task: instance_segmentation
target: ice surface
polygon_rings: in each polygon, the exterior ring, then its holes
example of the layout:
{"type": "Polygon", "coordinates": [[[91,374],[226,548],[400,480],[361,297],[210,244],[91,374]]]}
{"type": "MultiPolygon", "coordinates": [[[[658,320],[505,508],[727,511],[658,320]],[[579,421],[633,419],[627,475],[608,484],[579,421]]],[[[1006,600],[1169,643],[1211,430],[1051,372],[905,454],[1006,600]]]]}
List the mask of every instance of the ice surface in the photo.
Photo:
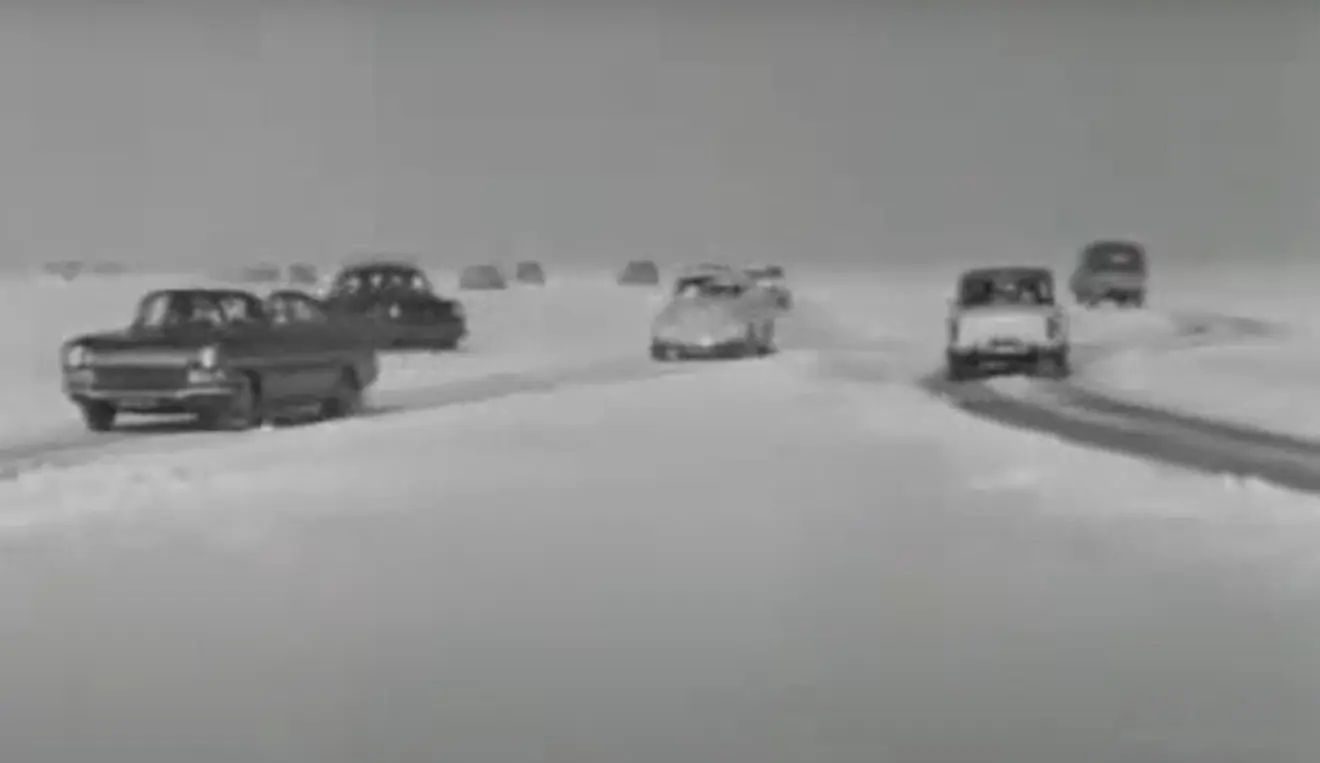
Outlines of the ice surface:
{"type": "MultiPolygon", "coordinates": [[[[468,311],[471,336],[459,353],[388,353],[382,357],[383,377],[375,393],[389,395],[445,383],[548,368],[581,365],[623,356],[643,357],[646,350],[650,318],[660,292],[646,289],[618,289],[602,274],[558,274],[554,283],[542,289],[515,288],[499,293],[456,292],[452,273],[441,271],[434,273],[438,292],[461,300],[468,311]]],[[[150,288],[233,285],[210,276],[183,274],[82,279],[69,282],[14,276],[0,281],[0,319],[14,330],[0,332],[0,352],[4,352],[5,372],[0,378],[0,393],[13,403],[0,412],[0,444],[17,445],[69,429],[77,420],[76,412],[61,394],[58,350],[62,341],[80,333],[115,329],[128,323],[137,300],[150,288]]],[[[271,287],[259,286],[255,290],[262,294],[271,287]]]]}
{"type": "Polygon", "coordinates": [[[1098,391],[1175,410],[1284,433],[1320,438],[1320,406],[1316,405],[1316,390],[1320,388],[1320,336],[1313,291],[1314,268],[1308,273],[1302,269],[1264,275],[1247,271],[1220,273],[1215,277],[1203,276],[1175,291],[1170,301],[1189,311],[1202,314],[1211,325],[1209,332],[1187,335],[1172,341],[1133,341],[1113,343],[1099,360],[1084,366],[1076,382],[1098,391]],[[1232,322],[1223,325],[1222,316],[1251,318],[1245,333],[1232,322]]]}
{"type": "MultiPolygon", "coordinates": [[[[215,439],[205,448],[166,445],[18,475],[0,484],[4,650],[0,652],[0,757],[34,763],[81,760],[462,761],[817,761],[1312,760],[1320,749],[1315,558],[1316,500],[1282,491],[1184,474],[993,427],[944,407],[905,383],[930,347],[923,326],[905,316],[929,281],[888,282],[806,277],[792,336],[822,343],[760,362],[694,365],[662,378],[515,395],[406,415],[215,439]]],[[[566,328],[582,307],[581,328],[620,342],[647,296],[614,299],[583,284],[528,299],[566,328]]],[[[580,335],[548,332],[530,341],[571,354],[588,351],[580,335]]]]}

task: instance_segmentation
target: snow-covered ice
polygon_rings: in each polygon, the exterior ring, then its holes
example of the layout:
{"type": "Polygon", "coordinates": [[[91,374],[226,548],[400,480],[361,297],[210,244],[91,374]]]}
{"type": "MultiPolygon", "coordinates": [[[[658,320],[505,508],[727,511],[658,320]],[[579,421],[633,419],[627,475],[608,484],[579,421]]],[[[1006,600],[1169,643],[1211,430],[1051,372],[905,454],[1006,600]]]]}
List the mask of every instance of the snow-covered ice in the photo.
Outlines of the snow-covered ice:
{"type": "Polygon", "coordinates": [[[1275,274],[1275,288],[1271,294],[1260,273],[1230,271],[1201,277],[1171,294],[1166,310],[1183,311],[1210,321],[1210,331],[1165,341],[1113,342],[1100,357],[1082,367],[1076,383],[1109,395],[1223,421],[1312,438],[1320,438],[1320,405],[1315,392],[1320,386],[1320,334],[1314,307],[1314,270],[1304,271],[1275,274]]]}
{"type": "MultiPolygon", "coordinates": [[[[382,356],[383,378],[372,394],[395,395],[442,384],[557,367],[583,366],[625,356],[644,357],[650,318],[659,294],[658,290],[604,288],[611,280],[591,275],[557,276],[551,284],[541,289],[517,287],[501,292],[458,292],[452,274],[442,271],[434,275],[439,292],[460,299],[469,313],[470,336],[459,353],[390,353],[382,356]]],[[[0,393],[13,403],[0,413],[0,445],[17,446],[78,428],[76,413],[60,392],[58,350],[62,341],[76,334],[114,329],[126,325],[139,298],[151,288],[233,285],[210,276],[185,274],[81,279],[69,282],[15,276],[0,281],[0,318],[11,331],[0,331],[0,351],[5,359],[5,373],[0,378],[0,393]]],[[[265,293],[269,287],[256,286],[256,293],[265,293]]]]}
{"type": "MultiPolygon", "coordinates": [[[[514,395],[404,415],[221,438],[202,448],[149,447],[0,481],[0,629],[0,758],[35,763],[88,760],[205,761],[754,761],[758,763],[913,761],[1311,761],[1320,753],[1317,587],[1320,504],[1312,497],[1188,474],[991,426],[942,406],[905,382],[932,348],[907,311],[920,284],[807,278],[792,334],[826,349],[793,349],[761,362],[693,365],[669,376],[514,395]]],[[[584,286],[536,296],[557,320],[570,321],[566,300],[608,338],[646,329],[638,299],[584,286]]],[[[580,337],[545,332],[535,363],[583,351],[580,337]]]]}

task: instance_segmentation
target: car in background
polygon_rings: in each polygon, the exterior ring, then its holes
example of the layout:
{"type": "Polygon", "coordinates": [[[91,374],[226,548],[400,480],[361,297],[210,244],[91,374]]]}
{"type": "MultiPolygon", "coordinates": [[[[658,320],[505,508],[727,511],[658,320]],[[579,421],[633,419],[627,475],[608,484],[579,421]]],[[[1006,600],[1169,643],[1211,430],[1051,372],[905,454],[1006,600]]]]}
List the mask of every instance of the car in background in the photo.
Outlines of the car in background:
{"type": "Polygon", "coordinates": [[[659,267],[653,260],[634,260],[627,263],[616,277],[617,284],[624,286],[658,286],[661,282],[659,267]]]}
{"type": "Polygon", "coordinates": [[[1144,246],[1135,242],[1122,240],[1103,240],[1090,243],[1080,251],[1077,265],[1069,280],[1069,287],[1077,302],[1083,306],[1094,307],[1105,301],[1110,301],[1119,306],[1143,307],[1146,303],[1149,277],[1148,256],[1144,246]]]}
{"type": "Polygon", "coordinates": [[[194,415],[205,429],[245,430],[273,418],[307,413],[324,418],[340,418],[358,413],[365,391],[379,378],[379,368],[375,350],[328,320],[286,327],[271,320],[264,301],[248,291],[233,289],[168,289],[151,291],[140,300],[131,323],[121,330],[75,336],[62,344],[60,358],[64,393],[79,409],[87,428],[97,432],[112,430],[120,414],[194,415]]]}
{"type": "Polygon", "coordinates": [[[761,288],[769,292],[779,306],[784,309],[791,309],[793,302],[793,295],[787,284],[785,269],[781,266],[775,265],[757,265],[743,269],[744,274],[751,279],[761,288]]]}
{"type": "Polygon", "coordinates": [[[468,332],[465,309],[459,301],[440,296],[423,270],[415,264],[393,261],[371,261],[346,266],[336,275],[322,300],[325,310],[336,316],[356,319],[378,349],[455,349],[468,332]]]}
{"type": "Polygon", "coordinates": [[[767,355],[775,351],[775,326],[779,310],[769,295],[741,273],[728,271],[684,275],[675,280],[671,299],[656,317],[652,326],[650,355],[657,360],[676,360],[692,358],[741,358],[767,355]]]}
{"type": "Polygon", "coordinates": [[[1050,269],[1035,267],[996,267],[969,270],[960,276],[947,320],[946,367],[948,379],[958,381],[988,371],[1025,371],[1033,375],[1061,378],[1069,374],[1069,326],[1064,312],[1055,299],[1054,276],[1050,269]]]}

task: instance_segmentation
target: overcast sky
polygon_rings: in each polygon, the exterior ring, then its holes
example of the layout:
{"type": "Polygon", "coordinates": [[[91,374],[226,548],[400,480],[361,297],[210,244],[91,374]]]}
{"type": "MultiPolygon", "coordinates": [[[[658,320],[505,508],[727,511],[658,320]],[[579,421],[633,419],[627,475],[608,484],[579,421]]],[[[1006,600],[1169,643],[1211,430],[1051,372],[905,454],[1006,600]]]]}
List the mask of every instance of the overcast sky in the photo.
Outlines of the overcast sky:
{"type": "Polygon", "coordinates": [[[334,259],[357,250],[408,251],[450,261],[531,251],[548,260],[721,252],[736,256],[914,261],[938,256],[1036,260],[1067,256],[1085,238],[1116,233],[1143,236],[1171,257],[1312,257],[1320,161],[1320,6],[1297,1],[1090,3],[883,2],[827,2],[726,4],[715,12],[695,2],[540,3],[477,2],[264,2],[228,0],[145,3],[46,1],[0,6],[0,242],[7,262],[96,257],[157,261],[334,259]]]}

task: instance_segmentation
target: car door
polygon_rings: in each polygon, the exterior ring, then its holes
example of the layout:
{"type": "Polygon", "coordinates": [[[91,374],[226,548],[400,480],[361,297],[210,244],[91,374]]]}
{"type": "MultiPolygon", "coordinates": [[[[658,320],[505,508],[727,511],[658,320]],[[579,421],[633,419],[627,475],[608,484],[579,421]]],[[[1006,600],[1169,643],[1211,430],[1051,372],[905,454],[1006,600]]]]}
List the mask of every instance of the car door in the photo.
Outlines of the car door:
{"type": "Polygon", "coordinates": [[[331,316],[315,299],[304,295],[290,295],[288,304],[291,320],[289,324],[296,336],[297,344],[295,350],[299,363],[299,385],[306,395],[318,398],[322,397],[338,383],[348,349],[346,340],[342,339],[340,333],[333,330],[331,316]]]}

